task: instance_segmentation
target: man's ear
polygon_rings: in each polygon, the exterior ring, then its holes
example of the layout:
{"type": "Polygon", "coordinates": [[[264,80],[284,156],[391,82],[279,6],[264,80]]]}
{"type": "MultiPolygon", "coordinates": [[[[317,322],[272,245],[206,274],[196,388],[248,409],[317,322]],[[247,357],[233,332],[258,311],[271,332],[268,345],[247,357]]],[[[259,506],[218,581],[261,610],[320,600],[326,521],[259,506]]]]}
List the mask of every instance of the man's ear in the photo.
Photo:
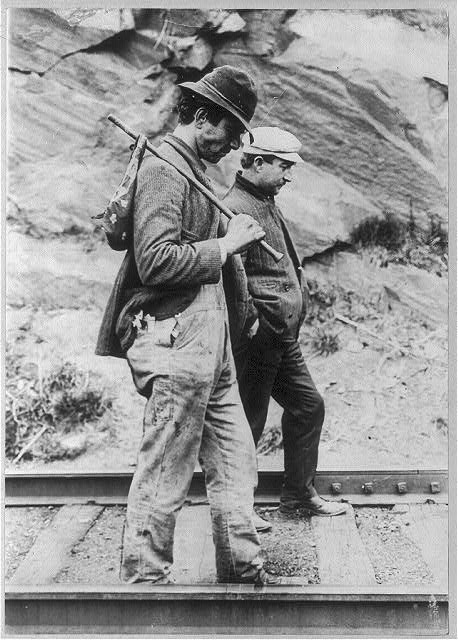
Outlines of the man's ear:
{"type": "Polygon", "coordinates": [[[194,118],[197,128],[201,128],[203,124],[207,121],[208,117],[208,112],[206,108],[204,107],[199,107],[196,111],[194,118]]]}
{"type": "Polygon", "coordinates": [[[262,156],[257,156],[254,158],[253,165],[253,166],[256,171],[260,171],[261,170],[264,163],[262,156]]]}

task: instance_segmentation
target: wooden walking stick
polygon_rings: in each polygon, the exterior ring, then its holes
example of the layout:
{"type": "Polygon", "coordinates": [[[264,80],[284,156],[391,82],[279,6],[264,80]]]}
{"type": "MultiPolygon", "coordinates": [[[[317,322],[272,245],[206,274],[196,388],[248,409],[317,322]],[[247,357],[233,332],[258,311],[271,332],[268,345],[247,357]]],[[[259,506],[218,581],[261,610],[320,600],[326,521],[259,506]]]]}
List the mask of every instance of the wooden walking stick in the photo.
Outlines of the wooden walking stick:
{"type": "MultiPolygon", "coordinates": [[[[177,166],[171,161],[164,156],[148,142],[145,147],[151,153],[172,166],[215,205],[227,218],[231,219],[236,215],[227,207],[208,189],[191,174],[177,166]]],[[[134,140],[138,139],[138,135],[126,126],[123,122],[110,113],[107,118],[134,140]]],[[[266,252],[278,263],[283,258],[283,254],[274,249],[264,240],[260,240],[259,243],[266,252]]]]}

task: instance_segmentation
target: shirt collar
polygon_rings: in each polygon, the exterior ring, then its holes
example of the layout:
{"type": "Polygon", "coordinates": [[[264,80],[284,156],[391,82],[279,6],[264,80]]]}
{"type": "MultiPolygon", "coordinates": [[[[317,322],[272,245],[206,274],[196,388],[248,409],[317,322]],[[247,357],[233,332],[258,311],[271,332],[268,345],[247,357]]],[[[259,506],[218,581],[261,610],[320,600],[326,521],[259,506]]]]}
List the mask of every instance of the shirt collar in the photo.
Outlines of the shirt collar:
{"type": "Polygon", "coordinates": [[[274,203],[274,197],[266,194],[251,182],[244,177],[243,178],[242,174],[240,170],[236,172],[236,182],[244,189],[259,199],[274,203]]]}
{"type": "Polygon", "coordinates": [[[191,147],[180,138],[168,132],[164,138],[164,142],[166,142],[176,149],[188,162],[193,169],[197,168],[202,171],[205,172],[207,168],[205,164],[201,160],[191,147]]]}

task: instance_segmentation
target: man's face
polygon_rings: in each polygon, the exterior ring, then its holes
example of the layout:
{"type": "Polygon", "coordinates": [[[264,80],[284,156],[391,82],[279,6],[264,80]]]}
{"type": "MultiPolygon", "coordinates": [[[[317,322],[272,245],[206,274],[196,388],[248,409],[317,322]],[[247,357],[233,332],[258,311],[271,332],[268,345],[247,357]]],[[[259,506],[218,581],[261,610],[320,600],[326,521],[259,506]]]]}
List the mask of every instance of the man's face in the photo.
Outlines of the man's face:
{"type": "Polygon", "coordinates": [[[258,177],[258,187],[268,195],[277,195],[282,187],[292,180],[292,171],[293,163],[274,157],[271,163],[267,162],[264,159],[258,177]]]}
{"type": "Polygon", "coordinates": [[[235,118],[228,116],[224,116],[217,125],[211,124],[208,119],[196,130],[196,141],[199,157],[208,162],[216,164],[233,149],[236,150],[240,147],[240,138],[244,130],[243,125],[235,118]]]}

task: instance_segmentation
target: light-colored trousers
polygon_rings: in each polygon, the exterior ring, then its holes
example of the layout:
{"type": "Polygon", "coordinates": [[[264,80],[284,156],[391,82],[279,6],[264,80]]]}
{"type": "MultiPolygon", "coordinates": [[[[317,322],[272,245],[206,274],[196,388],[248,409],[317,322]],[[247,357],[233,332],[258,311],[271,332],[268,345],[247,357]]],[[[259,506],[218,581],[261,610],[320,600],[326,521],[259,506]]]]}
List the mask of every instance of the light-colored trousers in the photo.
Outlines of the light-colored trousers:
{"type": "Polygon", "coordinates": [[[204,285],[191,305],[181,314],[169,319],[158,321],[148,316],[127,356],[137,390],[147,398],[142,439],[135,472],[129,493],[120,576],[126,582],[156,581],[168,573],[173,562],[173,541],[176,518],[187,496],[197,459],[204,472],[208,499],[210,504],[218,581],[227,582],[236,577],[251,578],[262,566],[259,538],[252,521],[253,497],[257,481],[256,456],[252,435],[240,401],[231,349],[223,288],[221,282],[217,285],[204,285]]]}

